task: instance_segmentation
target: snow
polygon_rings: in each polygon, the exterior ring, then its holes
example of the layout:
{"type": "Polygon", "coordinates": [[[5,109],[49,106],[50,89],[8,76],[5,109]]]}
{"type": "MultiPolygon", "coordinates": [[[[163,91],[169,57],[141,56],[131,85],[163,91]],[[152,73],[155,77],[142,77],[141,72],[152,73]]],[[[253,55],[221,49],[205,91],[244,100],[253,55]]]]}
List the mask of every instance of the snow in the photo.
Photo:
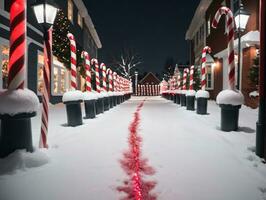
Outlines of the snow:
{"type": "Polygon", "coordinates": [[[249,97],[258,97],[259,95],[258,91],[254,91],[249,93],[249,97]]]}
{"type": "Polygon", "coordinates": [[[205,90],[198,90],[196,93],[196,98],[209,98],[210,96],[209,92],[205,90]]]}
{"type": "Polygon", "coordinates": [[[195,96],[196,92],[195,90],[189,90],[186,92],[186,96],[195,96]]]}
{"type": "Polygon", "coordinates": [[[234,105],[234,106],[241,105],[244,103],[244,98],[243,94],[239,91],[227,89],[228,90],[224,90],[219,93],[216,99],[217,104],[234,105]]]}
{"type": "Polygon", "coordinates": [[[11,90],[13,91],[4,90],[0,91],[0,114],[9,114],[7,115],[13,116],[17,114],[26,113],[30,113],[37,112],[39,107],[39,100],[35,93],[28,89],[19,89],[17,90],[11,90]]]}
{"type": "Polygon", "coordinates": [[[71,91],[65,92],[63,96],[62,101],[65,102],[76,101],[83,100],[83,93],[81,91],[77,90],[73,90],[71,91]]]}
{"type": "Polygon", "coordinates": [[[176,95],[177,94],[181,94],[182,90],[175,90],[176,95]]]}
{"type": "Polygon", "coordinates": [[[84,92],[83,95],[83,99],[84,101],[88,100],[86,101],[90,100],[94,100],[98,99],[98,98],[97,94],[96,94],[92,92],[84,92]]]}
{"type": "MultiPolygon", "coordinates": [[[[142,138],[142,155],[156,171],[155,175],[146,179],[158,182],[152,192],[157,194],[159,200],[174,200],[178,199],[187,200],[264,200],[266,196],[266,167],[254,153],[256,123],[258,112],[243,105],[239,117],[239,131],[229,133],[220,131],[219,127],[220,121],[220,107],[213,101],[208,101],[208,109],[209,115],[199,115],[160,97],[132,97],[130,100],[92,119],[84,120],[83,126],[73,127],[65,127],[66,121],[65,108],[63,104],[50,106],[50,115],[48,141],[50,149],[41,151],[40,155],[32,154],[32,159],[25,159],[29,153],[16,153],[8,158],[0,160],[0,188],[1,200],[71,200],[75,199],[82,200],[99,200],[103,199],[114,200],[121,199],[123,195],[116,190],[128,176],[121,167],[119,160],[123,158],[124,151],[128,149],[128,138],[129,132],[128,127],[133,118],[133,114],[141,101],[146,98],[144,105],[140,113],[140,126],[139,133],[142,138]],[[6,170],[10,164],[14,165],[13,170],[6,170]],[[34,157],[40,158],[36,163],[34,157]],[[34,163],[27,161],[34,159],[34,163]]],[[[36,147],[39,141],[41,116],[39,112],[38,117],[32,118],[33,134],[33,142],[36,147]]]]}

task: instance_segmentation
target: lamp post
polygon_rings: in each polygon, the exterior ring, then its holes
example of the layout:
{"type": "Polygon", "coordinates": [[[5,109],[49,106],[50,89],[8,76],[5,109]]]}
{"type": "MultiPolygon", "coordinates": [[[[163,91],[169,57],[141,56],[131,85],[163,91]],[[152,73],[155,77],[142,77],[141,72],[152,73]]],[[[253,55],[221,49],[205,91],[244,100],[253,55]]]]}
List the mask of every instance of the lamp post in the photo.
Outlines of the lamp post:
{"type": "Polygon", "coordinates": [[[266,74],[265,65],[266,60],[265,59],[265,34],[266,36],[265,29],[265,21],[266,15],[265,0],[260,0],[260,52],[260,57],[259,78],[259,111],[258,120],[256,128],[256,154],[260,157],[264,157],[265,160],[266,156],[266,150],[265,146],[266,142],[266,133],[265,135],[266,127],[266,106],[265,102],[266,100],[265,93],[266,95],[265,78],[266,74]]]}
{"type": "Polygon", "coordinates": [[[135,74],[135,95],[139,95],[138,94],[137,92],[139,91],[137,91],[138,83],[138,72],[136,69],[135,74]]]}
{"type": "Polygon", "coordinates": [[[48,148],[47,140],[48,128],[48,117],[50,93],[50,81],[51,64],[52,51],[51,53],[52,46],[52,42],[51,29],[50,29],[54,22],[55,18],[57,14],[57,9],[52,1],[41,0],[37,0],[32,6],[35,15],[38,22],[42,27],[43,28],[44,50],[44,58],[43,75],[44,85],[42,93],[42,118],[41,133],[39,147],[42,148],[48,148]]]}
{"type": "Polygon", "coordinates": [[[241,53],[241,32],[242,34],[245,30],[248,20],[250,16],[250,14],[246,11],[245,11],[242,2],[241,4],[241,0],[239,0],[239,9],[235,14],[235,18],[236,30],[238,38],[238,49],[237,72],[237,85],[236,87],[239,91],[240,89],[240,71],[241,53]]]}

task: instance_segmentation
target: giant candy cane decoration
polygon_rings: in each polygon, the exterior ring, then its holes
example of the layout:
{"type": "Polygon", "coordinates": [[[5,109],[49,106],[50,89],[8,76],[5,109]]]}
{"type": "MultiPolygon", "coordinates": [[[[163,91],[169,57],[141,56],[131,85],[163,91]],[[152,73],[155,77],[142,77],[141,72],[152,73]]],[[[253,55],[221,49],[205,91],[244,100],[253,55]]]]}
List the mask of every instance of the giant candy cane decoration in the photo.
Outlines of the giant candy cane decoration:
{"type": "Polygon", "coordinates": [[[94,58],[91,60],[91,65],[95,64],[93,65],[95,65],[95,69],[96,83],[96,89],[97,93],[100,93],[101,92],[100,83],[99,67],[98,60],[94,58]]]}
{"type": "Polygon", "coordinates": [[[235,26],[233,13],[232,12],[229,8],[225,7],[221,7],[216,13],[212,23],[212,26],[213,28],[217,28],[219,22],[222,15],[226,15],[226,27],[228,38],[228,57],[229,75],[229,86],[231,90],[235,90],[235,71],[234,52],[234,26],[235,26]]]}
{"type": "Polygon", "coordinates": [[[76,60],[76,44],[75,39],[73,35],[74,34],[68,33],[67,36],[70,42],[71,59],[71,88],[72,90],[76,90],[77,88],[77,78],[76,63],[77,63],[76,60]]]}
{"type": "Polygon", "coordinates": [[[100,67],[102,71],[102,76],[103,90],[105,92],[107,92],[107,84],[106,69],[106,65],[103,63],[101,63],[100,67]]]}
{"type": "Polygon", "coordinates": [[[108,90],[111,92],[115,91],[114,90],[113,83],[113,73],[111,69],[109,67],[106,72],[107,72],[109,84],[108,90]]]}
{"type": "Polygon", "coordinates": [[[26,1],[24,0],[11,0],[10,11],[10,48],[9,59],[8,82],[8,90],[23,89],[24,87],[25,66],[26,36],[26,4],[25,6],[26,1]]]}
{"type": "Polygon", "coordinates": [[[183,72],[183,88],[181,89],[186,90],[187,89],[186,86],[187,80],[187,76],[188,70],[186,67],[183,72]]]}
{"type": "Polygon", "coordinates": [[[86,73],[86,90],[87,92],[91,92],[92,91],[91,80],[91,73],[90,58],[89,54],[85,51],[82,51],[81,57],[82,56],[84,60],[85,69],[86,73]]]}
{"type": "Polygon", "coordinates": [[[206,65],[206,55],[207,53],[211,53],[211,48],[208,46],[207,46],[203,48],[202,53],[202,61],[201,76],[202,74],[201,81],[201,86],[202,90],[205,90],[206,88],[206,76],[207,72],[206,65]]]}
{"type": "Polygon", "coordinates": [[[194,66],[191,66],[190,69],[190,84],[189,89],[192,90],[193,90],[193,86],[194,76],[193,78],[194,74],[194,66]]]}

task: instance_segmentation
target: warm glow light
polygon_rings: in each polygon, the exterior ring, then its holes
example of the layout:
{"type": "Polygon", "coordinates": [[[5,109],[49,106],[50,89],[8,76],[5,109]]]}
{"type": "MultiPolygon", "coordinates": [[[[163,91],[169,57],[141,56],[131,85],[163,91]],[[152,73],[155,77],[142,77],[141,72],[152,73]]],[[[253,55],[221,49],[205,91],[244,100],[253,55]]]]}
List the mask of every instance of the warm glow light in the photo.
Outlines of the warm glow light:
{"type": "Polygon", "coordinates": [[[36,17],[39,24],[51,25],[53,24],[57,14],[58,9],[52,5],[45,3],[41,3],[43,4],[39,4],[33,5],[33,9],[36,17]]]}

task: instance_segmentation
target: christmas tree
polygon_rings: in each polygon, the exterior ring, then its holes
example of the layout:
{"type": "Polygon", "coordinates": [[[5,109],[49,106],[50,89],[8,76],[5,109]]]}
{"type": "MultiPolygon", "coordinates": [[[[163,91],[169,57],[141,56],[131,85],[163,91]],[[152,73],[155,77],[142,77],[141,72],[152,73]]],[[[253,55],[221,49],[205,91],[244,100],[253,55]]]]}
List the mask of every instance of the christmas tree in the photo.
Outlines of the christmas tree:
{"type": "Polygon", "coordinates": [[[259,56],[255,57],[253,60],[253,64],[249,70],[249,74],[248,76],[252,86],[256,86],[256,87],[258,86],[259,78],[259,56]]]}
{"type": "Polygon", "coordinates": [[[200,66],[195,66],[194,77],[193,76],[194,80],[193,87],[196,91],[201,89],[201,70],[200,66]]]}

